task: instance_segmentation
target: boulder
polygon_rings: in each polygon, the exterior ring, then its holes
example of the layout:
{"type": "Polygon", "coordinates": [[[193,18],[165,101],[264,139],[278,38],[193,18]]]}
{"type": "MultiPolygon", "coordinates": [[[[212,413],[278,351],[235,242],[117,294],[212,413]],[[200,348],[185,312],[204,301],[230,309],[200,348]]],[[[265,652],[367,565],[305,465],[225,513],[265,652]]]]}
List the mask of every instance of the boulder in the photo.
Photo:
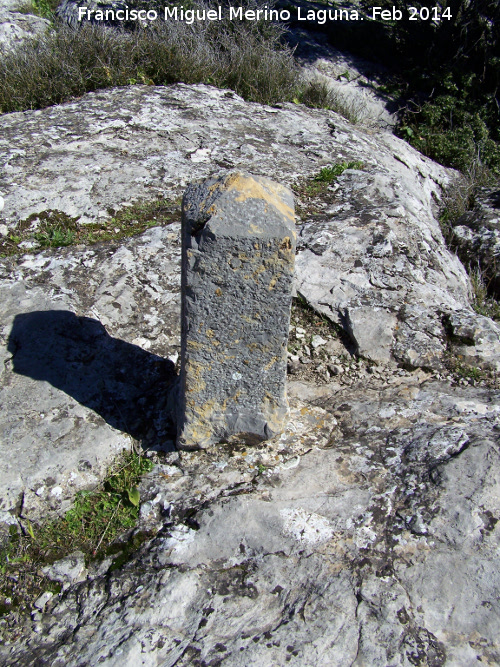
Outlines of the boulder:
{"type": "MultiPolygon", "coordinates": [[[[455,174],[419,154],[402,140],[383,132],[376,135],[353,126],[335,113],[288,103],[272,107],[246,103],[234,93],[202,85],[190,86],[179,84],[167,88],[136,86],[93,93],[71,103],[39,111],[0,117],[0,162],[3,166],[0,187],[5,203],[0,220],[6,232],[28,216],[56,209],[85,223],[108,219],[111,211],[134,202],[165,196],[176,199],[192,178],[205,178],[235,168],[297,187],[306,178],[315,177],[322,167],[340,163],[361,162],[362,169],[347,169],[323,194],[316,213],[306,218],[299,232],[296,257],[297,291],[315,308],[354,336],[347,322],[355,320],[355,309],[367,308],[388,314],[382,323],[385,356],[411,366],[440,367],[450,342],[444,322],[450,314],[463,312],[475,317],[470,305],[471,284],[459,259],[446,249],[436,216],[436,201],[455,174]]],[[[493,323],[473,356],[479,365],[495,366],[500,330],[493,323]]]]}
{"type": "Polygon", "coordinates": [[[24,40],[35,37],[42,34],[48,30],[50,26],[50,22],[43,18],[33,15],[19,12],[19,9],[22,4],[19,0],[0,0],[0,51],[8,51],[20,45],[24,40]]]}
{"type": "Polygon", "coordinates": [[[105,12],[110,9],[113,13],[108,16],[114,16],[114,12],[136,6],[136,3],[128,3],[123,0],[62,0],[56,10],[55,15],[60,21],[74,29],[78,29],[83,23],[96,23],[99,25],[104,25],[120,27],[130,27],[129,22],[114,20],[95,21],[94,14],[97,11],[105,12]],[[88,13],[85,14],[85,18],[79,20],[80,13],[78,12],[80,7],[86,9],[88,13]]]}
{"type": "Polygon", "coordinates": [[[205,86],[176,85],[169,88],[132,87],[96,93],[57,108],[0,117],[0,189],[5,201],[1,222],[7,234],[31,214],[57,209],[83,223],[104,220],[131,201],[179,197],[187,182],[236,168],[297,188],[299,225],[296,283],[299,293],[323,315],[320,337],[312,314],[295,323],[296,342],[308,363],[288,388],[291,415],[283,433],[259,444],[212,445],[201,451],[174,452],[169,396],[180,343],[180,224],[165,221],[132,239],[29,253],[0,260],[0,365],[1,518],[6,527],[63,512],[77,490],[98,483],[116,451],[138,445],[157,451],[155,468],[140,483],[140,518],[136,531],[122,536],[122,553],[87,566],[76,552],[46,570],[64,586],[60,593],[39,596],[31,616],[10,612],[0,621],[1,664],[108,665],[313,665],[367,664],[381,666],[499,664],[500,660],[498,600],[500,394],[498,387],[498,325],[471,310],[469,280],[459,260],[446,249],[436,218],[436,200],[453,175],[387,133],[374,134],[355,128],[333,113],[289,104],[273,108],[246,103],[232,93],[205,86]],[[491,374],[454,375],[441,371],[446,354],[466,352],[474,365],[490,366],[491,374]],[[363,162],[318,192],[312,179],[324,165],[363,162]],[[138,536],[149,536],[140,549],[127,556],[127,545],[138,536]],[[353,362],[352,345],[363,358],[353,362]]]}

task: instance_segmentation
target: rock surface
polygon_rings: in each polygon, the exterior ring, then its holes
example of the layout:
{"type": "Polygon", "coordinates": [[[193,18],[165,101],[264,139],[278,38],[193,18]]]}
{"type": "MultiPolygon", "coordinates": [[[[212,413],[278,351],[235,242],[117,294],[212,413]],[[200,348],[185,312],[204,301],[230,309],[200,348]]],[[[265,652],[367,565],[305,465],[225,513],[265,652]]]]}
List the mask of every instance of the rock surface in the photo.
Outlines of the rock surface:
{"type": "Polygon", "coordinates": [[[2,261],[0,268],[2,311],[0,334],[2,340],[0,373],[1,511],[18,513],[36,519],[49,509],[64,511],[77,490],[95,486],[118,451],[131,448],[133,439],[152,445],[165,440],[168,421],[165,415],[166,390],[172,378],[173,363],[167,359],[179,350],[180,277],[179,272],[179,224],[156,229],[119,246],[109,245],[78,250],[66,249],[2,261]]]}
{"type": "MultiPolygon", "coordinates": [[[[303,226],[298,240],[297,289],[312,305],[351,334],[360,355],[371,358],[365,334],[357,329],[356,310],[366,307],[385,342],[378,356],[416,367],[440,367],[448,345],[447,321],[452,314],[455,322],[475,315],[469,306],[470,284],[461,262],[445,248],[436,216],[436,201],[453,173],[425,158],[401,140],[385,132],[375,136],[352,126],[336,114],[286,103],[276,108],[247,103],[232,93],[200,85],[190,87],[180,84],[167,88],[137,86],[90,94],[73,103],[38,111],[1,117],[0,162],[3,166],[0,188],[6,202],[2,214],[5,233],[30,214],[57,209],[86,223],[109,217],[108,208],[120,208],[134,201],[162,196],[177,197],[194,174],[200,179],[230,168],[238,168],[291,185],[316,174],[322,167],[337,163],[362,162],[363,169],[348,169],[327,190],[303,226]]],[[[493,323],[484,326],[477,320],[477,339],[468,341],[478,365],[499,369],[500,331],[493,323]]]]}
{"type": "MultiPolygon", "coordinates": [[[[35,660],[54,665],[208,665],[348,665],[452,665],[497,664],[500,659],[498,599],[500,581],[496,563],[498,548],[500,396],[487,390],[452,390],[417,373],[383,390],[343,389],[333,384],[316,393],[313,407],[300,406],[291,423],[314,409],[328,429],[300,429],[261,449],[212,448],[157,467],[143,480],[142,494],[150,506],[142,528],[156,524],[160,531],[129,564],[108,574],[91,567],[87,580],[48,600],[33,621],[17,627],[18,641],[0,648],[4,665],[32,664],[35,660]],[[260,474],[256,470],[258,460],[268,463],[260,474]]],[[[291,394],[305,395],[307,387],[292,383],[291,394]]]]}
{"type": "MultiPolygon", "coordinates": [[[[301,66],[306,80],[326,85],[333,93],[332,100],[344,116],[364,127],[386,130],[391,130],[396,123],[395,106],[391,99],[379,91],[388,74],[383,66],[374,64],[348,53],[343,53],[330,45],[327,35],[316,31],[312,32],[295,27],[286,35],[290,45],[295,49],[294,56],[301,66]]],[[[296,8],[301,7],[302,15],[304,12],[301,2],[292,2],[296,8]]],[[[315,9],[325,9],[320,4],[315,9]]]]}
{"type": "Polygon", "coordinates": [[[29,14],[22,13],[18,10],[22,4],[19,0],[0,0],[0,53],[2,49],[7,51],[17,47],[26,39],[34,37],[44,33],[50,26],[50,22],[43,18],[29,14]]]}
{"type": "Polygon", "coordinates": [[[289,105],[273,108],[247,104],[233,94],[202,86],[134,87],[97,93],[61,107],[0,117],[2,220],[6,234],[29,214],[58,209],[85,222],[108,218],[107,208],[167,195],[175,199],[188,181],[235,167],[298,187],[300,218],[297,282],[299,293],[330,319],[319,322],[292,318],[289,391],[291,417],[284,435],[256,446],[213,446],[202,452],[173,452],[167,396],[179,347],[179,223],[158,226],[128,241],[53,250],[4,259],[0,263],[2,508],[4,523],[64,510],[77,489],[94,484],[115,452],[136,442],[159,451],[156,467],[141,482],[140,530],[152,535],[125,565],[109,561],[85,565],[76,553],[47,572],[63,580],[63,592],[39,596],[30,619],[7,615],[0,623],[2,662],[7,665],[258,665],[473,665],[499,663],[499,453],[498,326],[470,309],[468,277],[458,259],[446,250],[435,216],[437,199],[452,173],[422,157],[396,137],[355,129],[333,113],[289,105]],[[361,160],[363,169],[347,169],[336,182],[311,195],[301,178],[315,176],[324,165],[361,160]],[[449,353],[468,355],[474,365],[490,366],[486,380],[448,375],[442,362],[449,353]]]}
{"type": "Polygon", "coordinates": [[[485,283],[498,297],[500,293],[500,191],[495,189],[482,188],[476,197],[476,203],[474,209],[461,216],[453,230],[453,241],[463,261],[474,269],[479,270],[485,283]]]}

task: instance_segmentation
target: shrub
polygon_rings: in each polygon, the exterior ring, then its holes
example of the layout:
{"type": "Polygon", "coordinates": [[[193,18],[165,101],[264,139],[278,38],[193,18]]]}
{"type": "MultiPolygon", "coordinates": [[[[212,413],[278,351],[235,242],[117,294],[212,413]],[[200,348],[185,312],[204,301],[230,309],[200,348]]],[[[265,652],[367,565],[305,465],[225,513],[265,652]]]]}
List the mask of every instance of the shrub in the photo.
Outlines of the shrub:
{"type": "MultiPolygon", "coordinates": [[[[400,81],[397,99],[401,112],[397,133],[426,155],[446,165],[467,172],[474,163],[480,162],[500,176],[500,106],[498,92],[500,87],[500,5],[497,0],[444,0],[438,3],[422,2],[418,0],[381,0],[376,4],[385,9],[402,11],[402,20],[339,24],[331,28],[330,39],[335,46],[354,51],[369,59],[382,61],[400,81]],[[424,18],[429,9],[430,19],[409,21],[410,7],[422,9],[424,18]],[[444,14],[443,20],[432,20],[435,11],[444,14]]],[[[360,0],[359,6],[370,16],[373,3],[369,0],[360,0]]]]}
{"type": "Polygon", "coordinates": [[[277,25],[261,22],[234,22],[227,19],[220,22],[200,21],[190,25],[180,21],[158,21],[151,25],[127,32],[86,23],[77,32],[60,25],[44,36],[24,42],[16,51],[4,53],[0,63],[0,112],[8,112],[41,108],[60,103],[94,90],[136,83],[163,85],[179,82],[190,83],[206,83],[231,88],[248,100],[271,104],[280,101],[293,99],[299,86],[299,72],[290,49],[281,43],[282,29],[277,25]]]}

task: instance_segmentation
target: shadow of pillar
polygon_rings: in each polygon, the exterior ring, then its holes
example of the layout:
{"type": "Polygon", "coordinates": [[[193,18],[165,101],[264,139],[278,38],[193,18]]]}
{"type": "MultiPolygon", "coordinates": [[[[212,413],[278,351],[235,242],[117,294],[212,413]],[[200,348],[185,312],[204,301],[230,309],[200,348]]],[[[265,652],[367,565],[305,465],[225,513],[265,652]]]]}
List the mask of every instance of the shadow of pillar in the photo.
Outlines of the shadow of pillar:
{"type": "Polygon", "coordinates": [[[150,449],[164,449],[166,440],[175,437],[170,404],[176,375],[173,363],[129,343],[111,337],[99,321],[62,311],[37,311],[16,315],[7,345],[12,355],[13,371],[18,374],[49,383],[99,415],[112,427],[129,434],[150,449]]]}

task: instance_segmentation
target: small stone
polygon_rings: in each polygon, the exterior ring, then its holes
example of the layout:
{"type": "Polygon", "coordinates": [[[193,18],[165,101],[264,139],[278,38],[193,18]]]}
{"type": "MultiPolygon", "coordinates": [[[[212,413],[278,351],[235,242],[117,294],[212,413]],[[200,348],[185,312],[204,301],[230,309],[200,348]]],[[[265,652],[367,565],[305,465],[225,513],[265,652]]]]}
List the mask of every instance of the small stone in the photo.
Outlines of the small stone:
{"type": "Polygon", "coordinates": [[[312,338],[311,342],[311,346],[315,349],[327,343],[327,341],[319,335],[314,335],[312,338]]]}
{"type": "Polygon", "coordinates": [[[48,601],[52,598],[54,594],[49,591],[47,591],[40,595],[34,603],[34,607],[39,610],[43,611],[48,601]]]}
{"type": "Polygon", "coordinates": [[[310,359],[309,358],[305,356],[301,356],[300,359],[300,363],[305,364],[310,364],[312,363],[310,359]]]}
{"type": "Polygon", "coordinates": [[[85,567],[85,562],[84,553],[77,551],[70,555],[53,563],[52,565],[42,568],[43,574],[53,581],[57,581],[63,583],[83,580],[86,576],[87,571],[85,567]]]}
{"type": "Polygon", "coordinates": [[[333,376],[343,375],[344,371],[344,370],[342,366],[335,364],[328,364],[328,369],[333,376]]]}
{"type": "Polygon", "coordinates": [[[308,346],[304,346],[303,349],[304,354],[308,355],[306,356],[311,356],[311,351],[309,347],[308,346]]]}
{"type": "Polygon", "coordinates": [[[179,354],[180,353],[176,352],[166,357],[175,365],[176,365],[179,358],[179,354]]]}

